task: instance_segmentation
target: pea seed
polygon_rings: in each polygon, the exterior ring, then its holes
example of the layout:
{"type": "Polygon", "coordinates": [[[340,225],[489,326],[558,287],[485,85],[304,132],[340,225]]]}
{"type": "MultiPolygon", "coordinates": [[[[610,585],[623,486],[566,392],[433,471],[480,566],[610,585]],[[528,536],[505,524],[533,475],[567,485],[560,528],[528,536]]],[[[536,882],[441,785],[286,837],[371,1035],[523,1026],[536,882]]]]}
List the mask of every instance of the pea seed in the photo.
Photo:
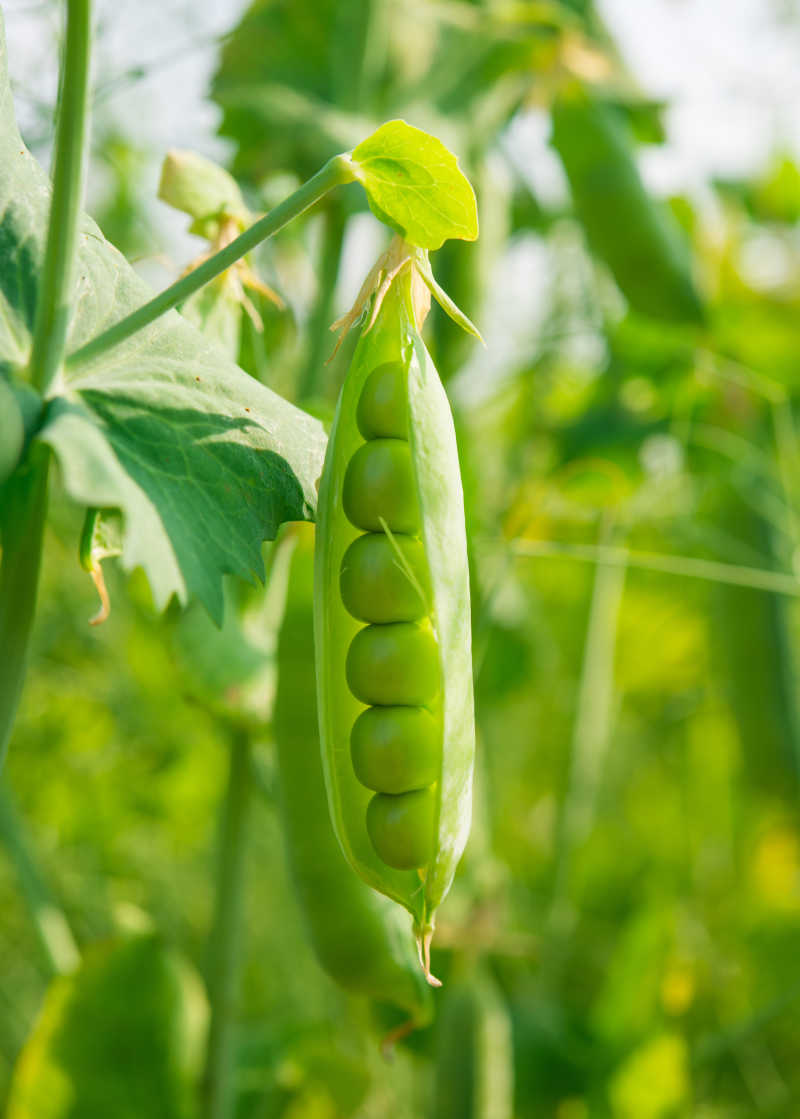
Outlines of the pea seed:
{"type": "Polygon", "coordinates": [[[394,796],[382,793],[377,793],[367,805],[366,824],[370,839],[380,858],[389,866],[399,869],[410,869],[423,867],[430,861],[433,852],[436,803],[432,788],[427,788],[394,796]]]}
{"type": "Polygon", "coordinates": [[[370,625],[359,631],[353,639],[347,654],[345,672],[348,687],[356,698],[367,704],[413,706],[423,706],[433,699],[440,687],[440,673],[437,642],[430,628],[411,623],[393,623],[385,625],[370,625]]]}
{"type": "Polygon", "coordinates": [[[343,506],[345,514],[352,524],[367,532],[383,532],[382,519],[392,532],[413,534],[419,529],[419,514],[408,443],[397,439],[377,439],[363,444],[355,453],[348,464],[343,483],[343,506]]]}
{"type": "Polygon", "coordinates": [[[361,535],[351,544],[343,557],[340,576],[340,590],[344,605],[352,616],[362,621],[376,623],[415,621],[423,617],[427,611],[428,580],[424,549],[420,541],[406,535],[397,535],[390,538],[382,533],[361,535]]]}
{"type": "Polygon", "coordinates": [[[366,441],[384,437],[403,439],[408,439],[407,373],[401,362],[393,361],[379,365],[368,377],[362,390],[357,407],[357,426],[366,441]]]}
{"type": "Polygon", "coordinates": [[[362,713],[356,721],[351,732],[351,756],[355,773],[361,783],[367,787],[379,792],[398,794],[426,787],[438,779],[441,762],[441,724],[423,707],[371,707],[362,713]]]}

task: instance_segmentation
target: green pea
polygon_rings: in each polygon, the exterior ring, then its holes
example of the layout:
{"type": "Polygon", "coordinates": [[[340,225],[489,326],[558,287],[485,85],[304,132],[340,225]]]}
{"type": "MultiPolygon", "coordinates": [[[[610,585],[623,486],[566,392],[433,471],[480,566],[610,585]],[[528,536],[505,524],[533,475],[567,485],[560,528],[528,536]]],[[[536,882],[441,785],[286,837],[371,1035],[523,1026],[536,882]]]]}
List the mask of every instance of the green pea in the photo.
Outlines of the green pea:
{"type": "Polygon", "coordinates": [[[402,363],[394,360],[380,365],[370,374],[365,383],[358,402],[356,418],[358,427],[365,440],[372,440],[383,437],[402,439],[408,439],[408,417],[407,372],[402,363]]]}
{"type": "Polygon", "coordinates": [[[414,534],[419,527],[419,513],[414,484],[408,443],[395,439],[378,439],[365,443],[357,450],[348,464],[343,483],[343,506],[345,514],[353,525],[368,532],[383,531],[383,520],[392,532],[414,534]]]}
{"type": "Polygon", "coordinates": [[[399,869],[423,868],[430,860],[433,853],[436,807],[436,799],[431,787],[394,796],[378,792],[367,805],[366,824],[370,839],[380,858],[389,866],[399,869]]]}
{"type": "Polygon", "coordinates": [[[347,654],[345,669],[348,686],[355,697],[367,704],[413,706],[423,706],[435,697],[440,685],[440,678],[437,643],[430,628],[411,623],[393,623],[385,625],[370,625],[359,631],[353,639],[347,654]]]}
{"type": "Polygon", "coordinates": [[[424,548],[420,540],[404,535],[393,535],[391,539],[383,533],[361,535],[349,546],[342,560],[340,579],[340,589],[343,602],[350,614],[361,621],[377,623],[418,620],[426,615],[429,586],[424,548]]]}
{"type": "Polygon", "coordinates": [[[424,707],[372,707],[363,712],[356,721],[351,732],[351,756],[356,777],[365,786],[379,792],[397,794],[420,789],[432,784],[438,779],[441,763],[441,725],[424,707]]]}

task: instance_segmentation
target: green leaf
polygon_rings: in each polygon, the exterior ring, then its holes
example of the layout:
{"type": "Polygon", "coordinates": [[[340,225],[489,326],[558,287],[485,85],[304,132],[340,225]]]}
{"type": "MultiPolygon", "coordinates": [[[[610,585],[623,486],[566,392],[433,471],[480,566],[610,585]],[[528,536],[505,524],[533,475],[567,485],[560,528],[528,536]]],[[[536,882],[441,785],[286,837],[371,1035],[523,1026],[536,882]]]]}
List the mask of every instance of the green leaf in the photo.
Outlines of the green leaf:
{"type": "MultiPolygon", "coordinates": [[[[68,494],[82,505],[120,509],[124,526],[122,561],[125,568],[143,567],[159,609],[174,595],[182,602],[196,595],[218,622],[223,612],[222,574],[263,577],[261,540],[273,537],[281,521],[312,518],[326,439],[321,425],[248,376],[176,312],[171,312],[117,347],[57,378],[38,438],[54,450],[68,494]]],[[[3,37],[0,32],[0,365],[22,367],[27,364],[51,188],[47,177],[23,145],[14,122],[3,37]]],[[[78,275],[68,349],[73,350],[150,298],[151,292],[88,217],[81,224],[78,275]]]]}
{"type": "Polygon", "coordinates": [[[199,1063],[207,1011],[199,980],[182,959],[167,951],[149,934],[91,948],[76,974],[56,978],[47,992],[39,1018],[16,1063],[9,1096],[6,1119],[108,1119],[111,1115],[118,1119],[184,1119],[191,1114],[193,1079],[199,1063]]]}
{"type": "Polygon", "coordinates": [[[331,134],[327,122],[320,123],[319,111],[336,114],[338,75],[343,77],[348,89],[353,89],[360,47],[366,39],[370,22],[364,0],[345,5],[333,0],[294,0],[292,4],[258,0],[250,5],[221,48],[219,66],[213,81],[213,95],[223,110],[222,133],[236,142],[233,170],[238,179],[260,184],[271,175],[291,169],[305,179],[332,156],[358,142],[364,131],[341,143],[341,137],[331,134]],[[314,104],[315,112],[310,118],[295,109],[296,100],[302,106],[314,104]]]}
{"type": "MultiPolygon", "coordinates": [[[[127,570],[141,565],[147,573],[157,606],[163,608],[173,593],[183,602],[195,593],[219,622],[223,613],[222,573],[264,577],[260,540],[273,536],[281,521],[311,518],[312,502],[282,454],[281,438],[253,419],[263,389],[245,376],[237,394],[225,399],[219,380],[207,392],[178,366],[154,371],[147,381],[130,389],[126,382],[82,381],[79,389],[52,402],[41,438],[55,450],[67,491],[84,505],[121,508],[125,522],[122,561],[127,570]]],[[[319,447],[311,420],[307,428],[314,451],[319,447]]],[[[320,470],[316,462],[307,477],[320,470]]],[[[289,422],[291,406],[284,404],[289,422]]]]}
{"type": "Polygon", "coordinates": [[[455,156],[435,137],[399,119],[385,124],[352,151],[356,177],[365,189],[370,207],[375,215],[413,245],[430,250],[438,249],[448,237],[473,241],[479,236],[476,200],[471,185],[460,169],[455,156]]]}
{"type": "Polygon", "coordinates": [[[286,146],[292,141],[283,167],[317,167],[334,155],[353,146],[376,124],[376,120],[361,113],[350,112],[288,84],[265,80],[256,84],[237,84],[218,93],[217,98],[228,119],[237,122],[236,135],[243,150],[254,153],[250,159],[236,160],[247,170],[260,156],[260,164],[268,160],[274,172],[276,163],[273,139],[277,136],[286,137],[286,146]],[[265,145],[256,139],[269,129],[270,145],[265,145]]]}

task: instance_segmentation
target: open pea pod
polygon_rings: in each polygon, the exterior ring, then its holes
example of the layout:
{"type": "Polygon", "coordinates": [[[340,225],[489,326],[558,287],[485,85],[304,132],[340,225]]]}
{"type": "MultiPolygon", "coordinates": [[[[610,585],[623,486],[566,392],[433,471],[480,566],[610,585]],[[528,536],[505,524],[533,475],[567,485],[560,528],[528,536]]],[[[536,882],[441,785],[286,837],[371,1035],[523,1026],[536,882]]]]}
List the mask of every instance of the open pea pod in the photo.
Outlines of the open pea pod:
{"type": "Polygon", "coordinates": [[[420,286],[411,260],[377,275],[377,290],[341,392],[320,483],[315,571],[315,636],[321,745],[330,810],[337,836],[348,861],[368,884],[407,908],[413,916],[423,967],[431,983],[428,958],[435,911],[449,889],[470,828],[474,734],[469,589],[462,490],[452,416],[443,387],[418,330],[414,295],[420,286]],[[382,596],[380,576],[370,604],[355,618],[343,602],[340,581],[345,555],[358,540],[392,552],[395,559],[382,596]],[[382,784],[355,772],[356,743],[350,744],[355,722],[366,712],[367,722],[389,724],[389,731],[370,743],[377,767],[384,766],[388,740],[396,762],[399,749],[413,759],[428,750],[424,776],[397,784],[394,768],[382,784]],[[382,609],[397,607],[396,577],[405,573],[423,600],[417,617],[399,614],[401,621],[388,620],[382,609]],[[369,377],[390,373],[391,387],[365,427],[363,395],[369,377]],[[394,733],[416,710],[437,728],[420,742],[394,733]],[[411,571],[406,557],[421,547],[424,557],[411,571]],[[388,475],[389,493],[381,488],[388,475]]]}

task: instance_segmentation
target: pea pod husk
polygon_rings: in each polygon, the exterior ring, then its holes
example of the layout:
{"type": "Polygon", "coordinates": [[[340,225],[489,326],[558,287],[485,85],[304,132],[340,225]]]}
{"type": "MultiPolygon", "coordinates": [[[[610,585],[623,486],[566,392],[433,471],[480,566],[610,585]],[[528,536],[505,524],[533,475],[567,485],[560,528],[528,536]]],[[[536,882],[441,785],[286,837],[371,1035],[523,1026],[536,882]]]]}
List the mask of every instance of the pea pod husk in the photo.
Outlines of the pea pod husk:
{"type": "Polygon", "coordinates": [[[313,573],[313,526],[299,524],[295,530],[287,600],[277,648],[278,672],[273,724],[280,779],[282,819],[291,873],[311,943],[320,965],[338,984],[353,993],[392,1003],[407,1012],[416,1026],[426,1025],[432,1015],[432,994],[419,969],[411,941],[408,916],[382,896],[367,888],[353,873],[345,861],[331,826],[319,755],[316,705],[314,701],[313,573]]]}
{"type": "Polygon", "coordinates": [[[634,310],[654,318],[691,323],[702,323],[706,313],[693,279],[689,247],[675,219],[667,208],[648,194],[636,165],[631,142],[623,122],[613,106],[596,99],[578,85],[561,92],[552,109],[552,143],[561,160],[568,178],[576,214],[594,254],[607,264],[626,299],[634,310]]]}
{"type": "Polygon", "coordinates": [[[469,974],[455,977],[447,986],[438,1021],[436,1060],[435,1089],[431,1119],[512,1119],[514,1067],[510,1016],[501,993],[490,974],[478,967],[469,974]]]}
{"type": "Polygon", "coordinates": [[[364,327],[339,398],[319,489],[315,586],[315,627],[318,694],[323,765],[332,820],[345,856],[365,882],[411,911],[420,944],[429,942],[435,910],[448,891],[469,832],[474,739],[469,590],[463,499],[453,421],[446,395],[417,328],[412,298],[412,269],[401,270],[386,291],[373,322],[364,327]],[[361,625],[346,612],[339,593],[339,574],[343,553],[360,532],[348,522],[342,507],[342,487],[347,463],[363,441],[356,424],[356,408],[366,376],[380,363],[400,360],[408,371],[409,442],[431,588],[430,617],[437,638],[442,682],[438,711],[443,725],[442,769],[436,786],[437,822],[433,858],[423,872],[391,869],[378,858],[368,837],[365,821],[370,792],[355,777],[350,760],[349,739],[352,724],[364,707],[350,692],[344,675],[347,649],[361,625]]]}

